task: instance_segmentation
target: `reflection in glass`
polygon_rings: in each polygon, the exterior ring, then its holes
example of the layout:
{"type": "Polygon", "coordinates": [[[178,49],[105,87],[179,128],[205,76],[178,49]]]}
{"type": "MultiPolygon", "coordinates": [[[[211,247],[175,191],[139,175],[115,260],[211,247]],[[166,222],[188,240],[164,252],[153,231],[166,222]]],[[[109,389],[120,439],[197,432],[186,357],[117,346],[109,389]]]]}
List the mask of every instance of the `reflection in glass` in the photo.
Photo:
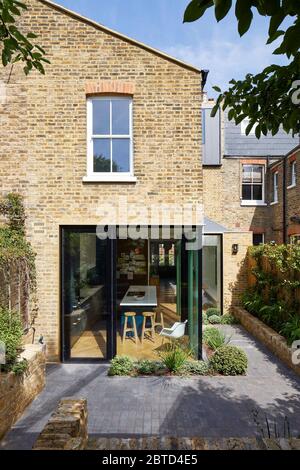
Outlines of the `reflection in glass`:
{"type": "Polygon", "coordinates": [[[112,100],[112,135],[129,135],[129,100],[112,100]]]}
{"type": "Polygon", "coordinates": [[[112,144],[113,171],[114,172],[130,172],[130,139],[113,139],[112,144]]]}
{"type": "Polygon", "coordinates": [[[70,359],[101,359],[107,357],[107,328],[108,324],[107,307],[107,265],[106,261],[107,251],[107,241],[99,240],[94,230],[90,232],[70,229],[65,229],[63,243],[64,249],[63,290],[64,324],[64,352],[70,359]]]}
{"type": "Polygon", "coordinates": [[[110,100],[93,100],[93,135],[110,135],[110,100]]]}
{"type": "Polygon", "coordinates": [[[206,310],[211,307],[221,309],[221,241],[222,239],[220,235],[205,235],[203,242],[204,243],[203,250],[203,289],[202,293],[203,297],[203,309],[206,310]]]}
{"type": "Polygon", "coordinates": [[[110,139],[95,139],[93,140],[94,156],[94,172],[110,172],[111,168],[110,149],[110,139]]]}

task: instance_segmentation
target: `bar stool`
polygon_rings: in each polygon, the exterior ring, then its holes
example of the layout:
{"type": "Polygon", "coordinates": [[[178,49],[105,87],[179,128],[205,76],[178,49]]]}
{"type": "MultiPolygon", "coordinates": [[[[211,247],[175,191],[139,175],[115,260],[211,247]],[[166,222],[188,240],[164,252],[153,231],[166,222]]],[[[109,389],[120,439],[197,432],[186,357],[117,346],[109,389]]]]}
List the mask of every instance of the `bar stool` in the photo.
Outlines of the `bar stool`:
{"type": "Polygon", "coordinates": [[[124,342],[126,338],[126,336],[128,332],[133,333],[136,344],[137,344],[138,335],[137,334],[136,321],[135,316],[136,318],[136,313],[134,312],[125,312],[124,315],[125,318],[124,323],[123,337],[122,341],[124,342]],[[128,324],[128,319],[131,319],[132,323],[132,327],[129,327],[128,324]]]}
{"type": "Polygon", "coordinates": [[[159,308],[158,308],[154,310],[154,329],[157,326],[161,326],[162,329],[164,329],[164,320],[163,311],[159,308]],[[160,321],[158,321],[158,315],[160,315],[160,321]]]}
{"type": "Polygon", "coordinates": [[[145,337],[145,333],[151,332],[152,339],[154,340],[155,338],[155,313],[153,312],[143,312],[143,318],[142,333],[141,340],[142,344],[145,337]],[[147,327],[147,324],[146,326],[147,319],[150,319],[151,326],[147,327]]]}

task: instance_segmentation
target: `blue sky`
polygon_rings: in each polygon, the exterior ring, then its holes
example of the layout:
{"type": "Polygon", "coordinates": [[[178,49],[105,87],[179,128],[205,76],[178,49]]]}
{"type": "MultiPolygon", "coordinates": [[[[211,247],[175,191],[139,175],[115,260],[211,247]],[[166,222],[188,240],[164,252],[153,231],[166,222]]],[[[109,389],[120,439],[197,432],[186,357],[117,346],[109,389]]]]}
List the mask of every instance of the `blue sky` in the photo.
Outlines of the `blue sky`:
{"type": "Polygon", "coordinates": [[[238,37],[237,24],[233,14],[218,24],[214,18],[213,11],[209,12],[200,20],[191,24],[183,24],[182,19],[185,8],[190,0],[55,0],[60,4],[100,23],[203,69],[210,69],[210,74],[208,80],[207,89],[209,96],[215,95],[211,87],[217,85],[224,89],[231,78],[243,78],[247,72],[255,73],[271,63],[282,63],[282,60],[272,55],[275,45],[265,46],[268,24],[264,17],[256,17],[251,30],[242,38],[238,37]]]}

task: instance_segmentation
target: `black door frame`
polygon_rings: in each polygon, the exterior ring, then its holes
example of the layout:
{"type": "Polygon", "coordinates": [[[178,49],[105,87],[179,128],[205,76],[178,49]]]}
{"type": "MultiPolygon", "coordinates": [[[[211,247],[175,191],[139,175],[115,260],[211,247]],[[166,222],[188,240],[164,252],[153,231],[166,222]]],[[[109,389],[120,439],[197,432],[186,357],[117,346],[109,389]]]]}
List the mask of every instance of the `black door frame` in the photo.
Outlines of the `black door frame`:
{"type": "MultiPolygon", "coordinates": [[[[63,243],[65,230],[71,230],[81,232],[88,232],[96,230],[96,225],[61,225],[59,232],[59,249],[60,277],[59,281],[60,287],[60,297],[59,301],[60,305],[60,358],[63,363],[104,363],[110,360],[117,354],[117,317],[116,312],[117,302],[117,298],[116,294],[117,290],[116,269],[117,261],[117,240],[109,240],[109,248],[110,256],[108,256],[108,271],[110,275],[108,309],[110,314],[109,317],[107,332],[107,357],[103,359],[99,358],[70,358],[70,351],[65,349],[64,301],[63,303],[64,291],[63,281],[64,277],[64,248],[63,243]]],[[[183,236],[182,241],[182,254],[181,267],[182,271],[181,284],[181,314],[182,320],[186,319],[188,310],[187,295],[187,252],[184,245],[187,241],[183,236]]],[[[198,282],[199,287],[198,304],[199,313],[198,317],[199,337],[199,343],[198,358],[202,360],[202,248],[198,250],[199,275],[198,282]]]]}

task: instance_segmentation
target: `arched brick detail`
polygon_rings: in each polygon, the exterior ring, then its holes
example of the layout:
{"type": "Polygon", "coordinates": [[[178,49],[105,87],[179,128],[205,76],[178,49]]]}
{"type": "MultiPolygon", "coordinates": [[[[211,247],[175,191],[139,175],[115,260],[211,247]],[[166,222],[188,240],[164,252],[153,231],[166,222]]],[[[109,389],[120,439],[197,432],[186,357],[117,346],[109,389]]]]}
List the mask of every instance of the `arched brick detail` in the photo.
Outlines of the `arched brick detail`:
{"type": "Polygon", "coordinates": [[[105,81],[91,82],[86,84],[86,95],[105,94],[118,94],[133,95],[135,92],[135,84],[133,83],[119,81],[115,80],[111,81],[105,81]]]}

